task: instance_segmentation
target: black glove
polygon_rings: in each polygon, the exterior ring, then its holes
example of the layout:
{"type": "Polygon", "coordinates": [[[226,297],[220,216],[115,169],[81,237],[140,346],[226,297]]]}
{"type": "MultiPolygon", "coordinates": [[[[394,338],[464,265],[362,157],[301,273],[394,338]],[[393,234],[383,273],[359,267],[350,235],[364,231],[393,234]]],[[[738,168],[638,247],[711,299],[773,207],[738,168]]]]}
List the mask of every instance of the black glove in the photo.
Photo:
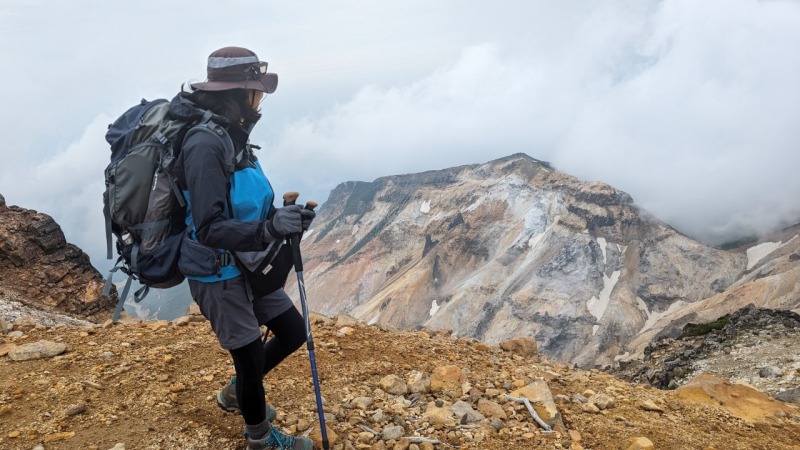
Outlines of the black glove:
{"type": "Polygon", "coordinates": [[[316,215],[316,213],[312,210],[304,208],[301,212],[302,220],[302,229],[306,232],[309,228],[316,215]]]}
{"type": "Polygon", "coordinates": [[[303,219],[302,214],[303,208],[299,205],[290,205],[276,210],[272,218],[266,222],[265,242],[272,240],[282,239],[288,235],[299,233],[303,232],[303,219]]]}

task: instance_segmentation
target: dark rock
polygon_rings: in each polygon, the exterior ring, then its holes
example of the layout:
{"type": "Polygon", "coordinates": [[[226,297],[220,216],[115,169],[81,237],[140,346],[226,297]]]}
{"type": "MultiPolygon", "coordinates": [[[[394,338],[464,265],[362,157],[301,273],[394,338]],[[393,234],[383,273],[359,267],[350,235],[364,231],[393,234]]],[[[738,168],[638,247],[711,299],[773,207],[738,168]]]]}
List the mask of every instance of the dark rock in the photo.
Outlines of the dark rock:
{"type": "Polygon", "coordinates": [[[759,372],[759,376],[763,378],[777,378],[781,377],[783,372],[780,368],[773,366],[768,366],[761,368],[759,372]]]}
{"type": "Polygon", "coordinates": [[[65,314],[76,318],[100,321],[114,309],[117,296],[115,289],[110,297],[102,297],[103,277],[91,264],[88,256],[77,247],[67,242],[59,225],[48,215],[15,206],[7,207],[3,199],[2,206],[3,212],[0,216],[0,289],[13,294],[14,298],[27,306],[47,312],[65,314]]]}
{"type": "MultiPolygon", "coordinates": [[[[676,339],[661,336],[646,346],[641,360],[633,360],[626,364],[615,367],[610,372],[627,381],[646,383],[661,389],[671,389],[678,385],[691,374],[693,361],[702,359],[709,354],[722,353],[731,353],[735,341],[746,348],[754,346],[756,340],[761,341],[766,336],[772,337],[778,332],[782,337],[796,332],[791,330],[800,330],[800,315],[790,311],[758,308],[751,304],[743,308],[708,324],[687,322],[682,328],[682,338],[676,339]],[[705,334],[692,335],[695,330],[704,330],[705,334]]],[[[760,368],[759,373],[762,378],[779,378],[784,371],[778,367],[768,366],[760,368]]]]}
{"type": "Polygon", "coordinates": [[[800,388],[795,388],[781,392],[773,397],[779,400],[788,403],[792,403],[800,406],[800,388]]]}

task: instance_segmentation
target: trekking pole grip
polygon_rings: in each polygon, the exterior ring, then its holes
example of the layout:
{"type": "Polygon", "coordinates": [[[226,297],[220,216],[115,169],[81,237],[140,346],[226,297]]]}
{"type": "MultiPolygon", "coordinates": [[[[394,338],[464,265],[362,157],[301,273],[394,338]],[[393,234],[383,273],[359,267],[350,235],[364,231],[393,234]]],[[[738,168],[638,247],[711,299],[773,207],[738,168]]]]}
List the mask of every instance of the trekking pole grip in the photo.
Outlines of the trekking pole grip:
{"type": "MultiPolygon", "coordinates": [[[[292,251],[294,266],[296,272],[303,272],[303,267],[302,258],[300,250],[300,244],[302,233],[290,235],[289,239],[292,251]]],[[[294,205],[299,196],[298,192],[291,191],[284,194],[283,197],[283,202],[284,206],[294,205]]],[[[312,210],[318,206],[317,202],[310,201],[305,204],[305,209],[312,210]]]]}

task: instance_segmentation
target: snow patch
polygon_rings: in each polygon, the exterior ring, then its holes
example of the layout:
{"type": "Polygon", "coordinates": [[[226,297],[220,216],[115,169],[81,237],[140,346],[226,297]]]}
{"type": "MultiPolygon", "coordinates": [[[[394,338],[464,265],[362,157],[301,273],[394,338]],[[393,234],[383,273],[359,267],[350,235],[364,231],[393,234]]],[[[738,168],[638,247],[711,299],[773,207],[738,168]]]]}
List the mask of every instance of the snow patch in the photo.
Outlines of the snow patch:
{"type": "Polygon", "coordinates": [[[782,242],[766,242],[747,249],[747,255],[748,259],[747,270],[749,270],[757,264],[758,262],[771,253],[782,246],[782,242]]]}
{"type": "Polygon", "coordinates": [[[651,314],[643,300],[637,296],[637,300],[639,308],[644,311],[647,317],[646,321],[642,328],[638,334],[643,333],[651,328],[663,317],[683,307],[689,303],[679,300],[670,305],[664,312],[656,312],[651,314]]]}
{"type": "Polygon", "coordinates": [[[338,239],[336,240],[336,244],[338,244],[342,241],[339,239],[338,239]]]}
{"type": "Polygon", "coordinates": [[[596,334],[599,329],[599,325],[594,325],[593,328],[593,336],[596,335],[596,334]]]}
{"type": "Polygon", "coordinates": [[[596,240],[602,252],[604,265],[607,264],[607,256],[606,249],[607,243],[605,239],[599,236],[596,240]]]}
{"type": "Polygon", "coordinates": [[[377,323],[380,315],[380,312],[378,312],[368,321],[368,325],[373,325],[377,323]]]}
{"type": "Polygon", "coordinates": [[[604,286],[599,295],[599,298],[594,296],[587,301],[587,307],[592,315],[599,321],[604,314],[610,301],[610,296],[612,291],[620,276],[620,271],[614,271],[610,277],[608,277],[603,273],[603,280],[604,286]]]}
{"type": "Polygon", "coordinates": [[[430,212],[431,206],[431,202],[429,201],[425,201],[421,203],[420,212],[425,213],[426,213],[430,212]]]}
{"type": "Polygon", "coordinates": [[[430,313],[429,313],[431,317],[440,309],[440,306],[438,305],[436,300],[433,300],[430,310],[430,313]]]}

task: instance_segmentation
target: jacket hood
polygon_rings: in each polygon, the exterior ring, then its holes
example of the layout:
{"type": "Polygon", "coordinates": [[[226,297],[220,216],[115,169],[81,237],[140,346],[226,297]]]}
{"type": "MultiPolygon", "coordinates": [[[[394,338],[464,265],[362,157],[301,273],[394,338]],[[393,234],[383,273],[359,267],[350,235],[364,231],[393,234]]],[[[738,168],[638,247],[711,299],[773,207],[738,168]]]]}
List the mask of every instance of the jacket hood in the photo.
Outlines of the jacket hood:
{"type": "MultiPolygon", "coordinates": [[[[206,110],[200,108],[190,100],[178,94],[170,101],[169,114],[173,119],[182,120],[188,122],[195,122],[201,120],[206,111],[206,110]]],[[[214,122],[223,126],[227,126],[229,122],[225,117],[215,114],[211,116],[214,122]]]]}

